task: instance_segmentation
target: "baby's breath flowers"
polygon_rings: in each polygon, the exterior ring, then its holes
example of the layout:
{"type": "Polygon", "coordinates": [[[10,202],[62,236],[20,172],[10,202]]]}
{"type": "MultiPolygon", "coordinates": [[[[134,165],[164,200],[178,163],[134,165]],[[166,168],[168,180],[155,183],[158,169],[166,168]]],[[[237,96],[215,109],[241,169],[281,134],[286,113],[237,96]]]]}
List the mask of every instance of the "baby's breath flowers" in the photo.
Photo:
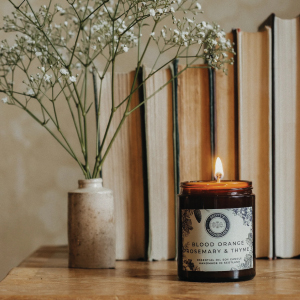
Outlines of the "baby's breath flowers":
{"type": "MultiPolygon", "coordinates": [[[[43,5],[38,9],[34,9],[30,0],[25,0],[17,4],[12,0],[8,0],[15,8],[13,14],[4,18],[4,32],[15,32],[15,39],[12,45],[5,39],[0,44],[0,92],[4,93],[3,103],[16,106],[24,110],[47,130],[76,161],[87,179],[98,177],[104,161],[125,119],[134,111],[150,99],[151,95],[135,107],[131,108],[132,95],[155,73],[176,59],[184,58],[184,65],[178,75],[195,63],[206,62],[202,67],[210,67],[226,71],[226,64],[234,62],[227,53],[233,53],[232,45],[219,25],[201,20],[202,5],[195,0],[153,0],[149,1],[133,0],[49,0],[48,5],[43,5]],[[103,139],[100,140],[99,126],[101,95],[92,102],[87,96],[88,86],[94,82],[95,76],[99,77],[100,85],[109,72],[111,73],[112,109],[103,139]],[[131,67],[137,71],[129,95],[117,106],[114,101],[115,77],[115,67],[119,60],[119,55],[136,55],[136,66],[131,67]],[[56,103],[63,98],[69,110],[78,139],[83,159],[79,159],[79,155],[70,145],[60,125],[56,103]],[[87,119],[93,116],[97,115],[96,156],[93,169],[90,168],[88,141],[87,119]],[[150,73],[137,87],[137,76],[146,58],[155,55],[151,47],[156,47],[157,53],[150,73]],[[122,105],[125,109],[121,121],[111,140],[107,142],[109,128],[115,113],[122,105]],[[40,115],[31,110],[30,102],[37,102],[42,110],[40,115]],[[21,83],[15,83],[16,78],[25,78],[21,83]],[[168,18],[172,26],[168,28],[165,23],[168,18]],[[103,68],[97,68],[101,59],[103,68]],[[92,105],[96,112],[90,114],[92,105]],[[137,52],[132,51],[137,46],[137,52]]],[[[171,78],[165,85],[175,78],[171,78]]]]}

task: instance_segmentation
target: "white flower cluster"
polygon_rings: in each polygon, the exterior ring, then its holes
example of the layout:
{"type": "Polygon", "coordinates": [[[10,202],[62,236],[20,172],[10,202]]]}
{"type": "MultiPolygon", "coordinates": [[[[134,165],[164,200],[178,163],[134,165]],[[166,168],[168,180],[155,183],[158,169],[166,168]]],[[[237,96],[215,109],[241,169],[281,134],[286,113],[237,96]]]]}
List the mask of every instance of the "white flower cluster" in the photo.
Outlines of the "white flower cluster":
{"type": "Polygon", "coordinates": [[[223,67],[224,63],[228,63],[227,56],[226,52],[233,52],[232,47],[230,40],[226,40],[224,31],[220,29],[220,26],[215,24],[212,25],[203,21],[198,24],[194,24],[191,20],[187,19],[188,26],[186,31],[181,31],[179,34],[174,32],[173,38],[174,42],[180,43],[186,45],[184,46],[195,44],[204,45],[203,53],[204,51],[204,57],[208,64],[216,68],[223,67]]]}
{"type": "MultiPolygon", "coordinates": [[[[6,32],[17,32],[14,45],[10,46],[6,40],[0,43],[0,64],[8,76],[18,69],[22,70],[26,74],[24,82],[26,86],[25,95],[33,97],[44,95],[57,84],[62,88],[67,84],[77,84],[79,80],[75,74],[83,68],[90,67],[99,56],[106,58],[109,65],[120,54],[130,52],[131,48],[138,46],[142,35],[140,30],[144,30],[144,20],[149,19],[150,23],[156,24],[154,28],[167,17],[171,18],[173,22],[173,28],[164,27],[159,31],[151,30],[149,34],[151,38],[161,50],[161,43],[166,47],[175,48],[182,50],[196,45],[199,50],[197,54],[199,58],[204,58],[209,65],[216,68],[224,68],[224,63],[232,63],[233,59],[228,59],[228,52],[233,53],[232,45],[218,25],[208,23],[204,21],[198,23],[196,19],[198,13],[202,13],[202,5],[195,0],[153,0],[149,1],[133,0],[112,0],[103,2],[102,0],[71,0],[65,7],[62,2],[50,7],[44,5],[37,11],[32,11],[30,6],[24,4],[9,17],[4,18],[5,24],[3,28],[6,32]],[[38,62],[41,73],[32,72],[31,67],[33,60],[38,62]],[[179,18],[180,14],[184,14],[183,18],[179,18]]],[[[6,103],[10,101],[14,86],[1,81],[1,88],[8,91],[6,97],[1,100],[6,103]]]]}
{"type": "MultiPolygon", "coordinates": [[[[46,128],[52,135],[78,163],[86,178],[95,178],[99,173],[104,160],[110,147],[102,147],[108,140],[103,139],[97,134],[96,143],[98,150],[94,168],[90,168],[88,156],[88,138],[87,121],[91,106],[95,109],[91,117],[99,116],[99,109],[101,101],[101,87],[99,98],[90,100],[87,91],[96,75],[102,81],[110,70],[112,71],[111,79],[112,86],[114,82],[116,64],[120,61],[119,55],[128,53],[136,57],[137,65],[132,67],[138,73],[145,59],[150,56],[155,60],[151,73],[141,84],[145,83],[157,70],[167,65],[169,61],[182,57],[186,61],[183,71],[203,58],[210,67],[225,69],[224,64],[233,62],[228,53],[233,53],[232,46],[218,25],[206,23],[196,16],[203,13],[201,5],[197,0],[69,0],[65,1],[53,0],[48,2],[50,6],[44,5],[37,9],[28,1],[20,1],[19,6],[14,6],[16,10],[11,17],[5,17],[4,31],[17,33],[12,45],[5,40],[0,43],[0,63],[1,67],[0,90],[5,95],[1,99],[3,103],[17,106],[24,110],[40,124],[46,128]],[[74,125],[82,155],[81,159],[72,148],[59,124],[61,117],[57,100],[68,107],[74,125]],[[168,17],[174,24],[168,29],[163,23],[168,17]],[[34,102],[40,109],[30,110],[33,106],[28,102],[34,102]],[[132,47],[138,47],[136,53],[131,52],[132,47]],[[158,51],[153,51],[149,45],[157,47],[158,51]],[[104,63],[100,64],[97,58],[101,58],[104,63]],[[24,78],[21,84],[18,78],[24,78]],[[102,64],[103,69],[96,68],[102,64]],[[169,55],[163,56],[169,50],[169,55]],[[105,152],[101,153],[102,148],[105,152]]],[[[113,107],[111,115],[122,105],[130,107],[131,94],[136,91],[132,90],[119,105],[113,107]]],[[[124,112],[123,119],[146,102],[144,101],[124,112]]],[[[118,127],[109,145],[114,139],[120,128],[118,127]]],[[[166,83],[162,83],[161,89],[170,82],[172,78],[166,83]]],[[[114,105],[114,97],[112,92],[112,105],[114,105]]],[[[98,126],[95,131],[100,132],[98,126]]]]}
{"type": "Polygon", "coordinates": [[[68,70],[67,72],[67,70],[62,68],[61,70],[60,68],[60,73],[64,76],[68,76],[69,80],[71,80],[69,81],[73,83],[77,81],[75,80],[77,80],[75,76],[69,76],[70,75],[68,70]]]}
{"type": "Polygon", "coordinates": [[[233,58],[228,59],[228,53],[234,53],[231,42],[230,40],[226,39],[226,35],[224,31],[220,29],[220,26],[216,24],[210,24],[204,21],[197,23],[193,17],[192,19],[184,17],[183,20],[178,19],[174,23],[177,28],[167,30],[166,26],[162,29],[159,38],[156,39],[157,45],[162,38],[164,45],[175,46],[186,48],[198,46],[198,56],[205,59],[206,62],[212,67],[225,70],[224,64],[228,63],[233,64],[233,58]]]}

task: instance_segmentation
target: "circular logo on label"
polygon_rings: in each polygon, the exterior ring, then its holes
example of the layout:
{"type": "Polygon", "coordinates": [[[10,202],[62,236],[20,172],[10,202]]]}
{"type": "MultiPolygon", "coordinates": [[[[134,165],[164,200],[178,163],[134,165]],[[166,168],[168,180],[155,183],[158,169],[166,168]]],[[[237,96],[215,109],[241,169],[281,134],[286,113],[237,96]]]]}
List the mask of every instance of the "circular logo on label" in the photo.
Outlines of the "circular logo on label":
{"type": "Polygon", "coordinates": [[[225,215],[221,213],[212,213],[206,220],[206,225],[205,223],[206,229],[206,230],[208,233],[210,235],[217,238],[222,237],[228,233],[230,227],[230,223],[228,217],[225,215]]]}

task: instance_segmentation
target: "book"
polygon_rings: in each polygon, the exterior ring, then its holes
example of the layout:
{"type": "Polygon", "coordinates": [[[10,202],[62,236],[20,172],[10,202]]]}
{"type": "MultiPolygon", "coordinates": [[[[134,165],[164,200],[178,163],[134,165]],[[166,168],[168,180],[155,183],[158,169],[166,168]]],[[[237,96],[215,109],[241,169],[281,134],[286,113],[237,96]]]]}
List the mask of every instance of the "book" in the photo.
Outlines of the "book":
{"type": "MultiPolygon", "coordinates": [[[[180,178],[180,182],[192,180],[210,180],[212,172],[211,163],[212,159],[211,155],[210,124],[209,79],[209,70],[205,66],[199,65],[188,69],[178,76],[178,122],[179,142],[180,154],[179,158],[180,178]]],[[[183,66],[178,65],[178,72],[181,72],[183,66]]]]}
{"type": "MultiPolygon", "coordinates": [[[[173,130],[173,114],[172,91],[172,84],[170,83],[153,96],[145,105],[145,119],[146,141],[147,163],[149,222],[149,233],[148,260],[161,260],[174,259],[176,246],[175,243],[175,204],[174,167],[173,130]]],[[[164,69],[157,72],[145,82],[145,98],[149,97],[153,94],[171,79],[171,73],[170,69],[164,69]]],[[[151,68],[145,68],[144,73],[144,79],[151,73],[151,68]]]]}
{"type": "MultiPolygon", "coordinates": [[[[121,260],[145,258],[145,248],[146,242],[145,238],[144,187],[141,132],[142,128],[140,110],[135,110],[125,121],[103,165],[102,176],[103,174],[103,185],[113,191],[115,202],[116,232],[116,257],[121,260]]],[[[101,141],[103,139],[111,110],[111,74],[107,73],[102,84],[102,99],[100,109],[101,112],[100,125],[101,141]]],[[[130,94],[130,90],[134,80],[135,72],[121,73],[115,75],[115,106],[120,103],[130,94]]],[[[122,117],[126,104],[116,110],[107,137],[104,148],[106,148],[122,117]]],[[[134,93],[132,100],[131,109],[139,103],[138,91],[134,93]]]]}
{"type": "Polygon", "coordinates": [[[299,58],[300,48],[300,21],[299,17],[289,20],[285,20],[272,15],[271,17],[274,41],[273,46],[273,58],[274,62],[273,77],[274,89],[273,108],[274,117],[273,121],[274,131],[274,151],[273,155],[274,165],[274,177],[275,233],[275,255],[278,257],[292,257],[300,254],[300,239],[298,238],[300,231],[298,223],[298,216],[300,212],[300,208],[298,196],[300,189],[298,177],[298,171],[300,167],[299,149],[300,143],[300,138],[299,134],[300,130],[300,109],[299,105],[300,101],[299,79],[300,69],[300,62],[299,58]]]}
{"type": "Polygon", "coordinates": [[[238,59],[237,64],[238,72],[238,111],[239,151],[239,176],[241,180],[251,180],[253,185],[253,192],[256,197],[256,213],[255,217],[256,225],[256,257],[272,257],[272,164],[271,160],[272,152],[272,144],[271,101],[272,97],[271,88],[271,30],[268,26],[263,32],[250,33],[241,31],[237,32],[237,47],[238,59]]]}
{"type": "MultiPolygon", "coordinates": [[[[216,136],[215,141],[215,158],[220,157],[223,165],[224,175],[223,179],[231,180],[238,179],[238,152],[237,145],[238,147],[237,136],[237,117],[236,96],[237,96],[235,83],[236,71],[236,65],[229,65],[227,67],[227,75],[221,70],[215,70],[215,109],[216,115],[215,120],[215,132],[216,136]]],[[[228,33],[225,38],[228,39],[232,42],[234,41],[234,33],[228,33]]],[[[229,58],[233,57],[232,53],[229,58]]],[[[235,58],[235,64],[236,64],[236,56],[235,58]]]]}

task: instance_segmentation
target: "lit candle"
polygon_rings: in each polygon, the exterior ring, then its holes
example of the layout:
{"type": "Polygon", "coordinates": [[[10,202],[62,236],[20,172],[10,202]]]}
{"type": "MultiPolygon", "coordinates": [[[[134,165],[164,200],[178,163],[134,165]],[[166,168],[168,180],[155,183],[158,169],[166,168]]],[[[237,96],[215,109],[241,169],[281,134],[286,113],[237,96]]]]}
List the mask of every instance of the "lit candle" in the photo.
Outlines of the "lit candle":
{"type": "Polygon", "coordinates": [[[218,158],[216,162],[215,173],[216,181],[189,181],[181,183],[181,194],[179,195],[178,216],[178,275],[181,280],[196,281],[230,281],[251,280],[255,275],[255,242],[254,233],[255,225],[254,221],[255,207],[255,197],[252,193],[252,183],[249,181],[241,181],[221,180],[224,175],[221,160],[218,158]]]}

